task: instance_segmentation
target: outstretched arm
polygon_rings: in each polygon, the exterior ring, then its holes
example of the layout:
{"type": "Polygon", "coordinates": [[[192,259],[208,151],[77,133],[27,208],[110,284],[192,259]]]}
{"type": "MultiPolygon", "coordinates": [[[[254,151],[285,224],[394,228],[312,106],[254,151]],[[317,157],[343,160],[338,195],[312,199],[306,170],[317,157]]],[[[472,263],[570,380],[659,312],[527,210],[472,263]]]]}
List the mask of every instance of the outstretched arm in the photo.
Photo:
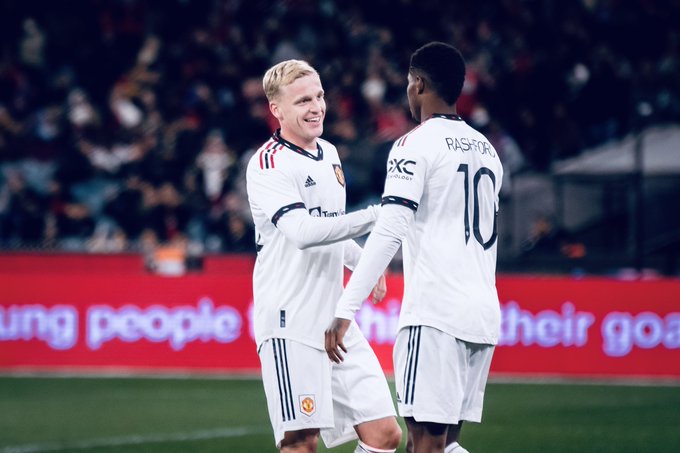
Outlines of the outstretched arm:
{"type": "Polygon", "coordinates": [[[276,226],[288,240],[295,244],[296,248],[303,249],[315,246],[330,244],[361,236],[368,233],[374,225],[380,208],[376,206],[371,206],[367,208],[347,214],[335,217],[312,217],[305,208],[291,210],[280,216],[276,222],[276,226]]]}
{"type": "Polygon", "coordinates": [[[343,359],[342,352],[347,352],[343,342],[344,336],[356,312],[367,297],[397,251],[408,229],[409,222],[414,218],[414,212],[407,207],[391,204],[382,207],[376,226],[367,241],[358,264],[351,277],[336,308],[335,318],[325,333],[325,348],[330,359],[339,364],[343,359]]]}
{"type": "Polygon", "coordinates": [[[257,161],[251,160],[247,172],[247,187],[249,200],[252,212],[269,219],[287,239],[300,249],[304,249],[315,246],[329,244],[364,235],[370,231],[376,220],[380,207],[376,205],[347,214],[333,217],[315,217],[310,214],[297,185],[292,170],[280,167],[263,169],[257,165],[257,161]]]}

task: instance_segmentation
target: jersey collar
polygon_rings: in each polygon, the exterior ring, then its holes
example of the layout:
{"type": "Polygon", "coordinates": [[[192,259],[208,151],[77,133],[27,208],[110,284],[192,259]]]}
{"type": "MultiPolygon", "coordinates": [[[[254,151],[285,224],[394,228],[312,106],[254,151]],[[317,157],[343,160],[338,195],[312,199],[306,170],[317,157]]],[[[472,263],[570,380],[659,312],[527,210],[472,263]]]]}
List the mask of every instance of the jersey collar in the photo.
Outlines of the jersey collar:
{"type": "Polygon", "coordinates": [[[317,161],[323,160],[323,152],[322,148],[317,141],[318,155],[316,156],[304,149],[282,138],[280,134],[281,131],[279,127],[274,133],[272,137],[274,140],[290,149],[291,150],[302,155],[317,161]]]}
{"type": "Polygon", "coordinates": [[[462,121],[462,119],[459,115],[455,114],[449,114],[433,113],[430,118],[438,118],[451,120],[456,121],[462,121]]]}

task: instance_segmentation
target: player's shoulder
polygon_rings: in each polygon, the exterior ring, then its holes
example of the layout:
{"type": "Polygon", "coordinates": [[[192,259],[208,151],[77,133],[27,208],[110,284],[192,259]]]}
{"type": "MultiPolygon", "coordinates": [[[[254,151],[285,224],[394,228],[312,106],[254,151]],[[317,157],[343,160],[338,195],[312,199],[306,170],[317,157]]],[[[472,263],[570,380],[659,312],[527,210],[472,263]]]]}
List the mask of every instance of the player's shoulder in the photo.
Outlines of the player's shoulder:
{"type": "Polygon", "coordinates": [[[318,136],[317,141],[319,144],[321,146],[325,148],[335,148],[335,147],[332,143],[325,139],[318,136]]]}
{"type": "Polygon", "coordinates": [[[415,142],[419,142],[428,134],[423,132],[428,130],[427,121],[416,126],[405,134],[400,137],[394,142],[393,147],[395,149],[405,148],[411,145],[415,142]]]}
{"type": "Polygon", "coordinates": [[[408,154],[423,153],[430,156],[430,151],[434,148],[433,143],[437,142],[444,132],[440,125],[428,119],[419,124],[394,142],[392,148],[392,152],[401,154],[404,153],[408,154]]]}
{"type": "Polygon", "coordinates": [[[325,157],[326,156],[337,157],[338,155],[337,147],[330,142],[329,141],[319,137],[317,141],[323,152],[325,157]]]}
{"type": "Polygon", "coordinates": [[[286,153],[281,151],[285,148],[285,145],[274,137],[272,137],[260,146],[250,159],[248,163],[247,172],[265,172],[270,171],[283,170],[288,166],[286,162],[289,158],[286,153]]]}

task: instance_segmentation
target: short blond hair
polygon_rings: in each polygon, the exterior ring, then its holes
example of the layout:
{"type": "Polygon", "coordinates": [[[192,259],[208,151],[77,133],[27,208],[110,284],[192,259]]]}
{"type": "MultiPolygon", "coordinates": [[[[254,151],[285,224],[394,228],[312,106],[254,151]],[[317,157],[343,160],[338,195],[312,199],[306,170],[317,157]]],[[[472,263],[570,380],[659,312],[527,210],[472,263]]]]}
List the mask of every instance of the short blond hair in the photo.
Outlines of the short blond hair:
{"type": "Polygon", "coordinates": [[[292,83],[299,78],[312,74],[318,75],[318,72],[306,61],[292,59],[278,63],[267,70],[263,78],[263,88],[268,101],[272,102],[278,94],[281,87],[288,85],[292,83]]]}

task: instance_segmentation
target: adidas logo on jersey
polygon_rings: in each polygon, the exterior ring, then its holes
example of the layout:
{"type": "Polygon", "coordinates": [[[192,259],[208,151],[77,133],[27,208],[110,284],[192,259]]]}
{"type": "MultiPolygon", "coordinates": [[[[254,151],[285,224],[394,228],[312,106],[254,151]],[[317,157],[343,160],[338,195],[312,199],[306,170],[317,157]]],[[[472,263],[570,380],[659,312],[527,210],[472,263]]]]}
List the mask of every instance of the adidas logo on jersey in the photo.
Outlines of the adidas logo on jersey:
{"type": "Polygon", "coordinates": [[[310,177],[312,176],[308,176],[305,182],[304,187],[307,188],[316,185],[316,182],[310,177]]]}

